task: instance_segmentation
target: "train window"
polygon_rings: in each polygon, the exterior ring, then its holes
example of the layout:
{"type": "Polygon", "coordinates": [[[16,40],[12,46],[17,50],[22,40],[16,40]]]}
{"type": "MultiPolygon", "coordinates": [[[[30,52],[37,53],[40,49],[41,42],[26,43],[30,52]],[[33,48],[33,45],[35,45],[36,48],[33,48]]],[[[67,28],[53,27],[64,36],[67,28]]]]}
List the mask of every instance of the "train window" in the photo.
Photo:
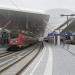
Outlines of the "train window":
{"type": "Polygon", "coordinates": [[[11,33],[11,38],[17,38],[18,37],[18,33],[17,32],[15,33],[11,33]]]}

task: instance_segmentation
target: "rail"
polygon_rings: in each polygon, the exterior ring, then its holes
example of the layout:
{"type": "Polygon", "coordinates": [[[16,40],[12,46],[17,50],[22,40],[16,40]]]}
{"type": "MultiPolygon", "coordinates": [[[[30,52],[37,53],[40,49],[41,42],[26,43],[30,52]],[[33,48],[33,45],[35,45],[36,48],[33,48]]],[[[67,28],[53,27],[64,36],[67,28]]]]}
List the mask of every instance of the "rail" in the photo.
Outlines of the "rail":
{"type": "Polygon", "coordinates": [[[13,57],[12,59],[14,60],[5,64],[1,67],[0,68],[0,75],[5,75],[3,74],[10,75],[18,75],[31,63],[36,57],[39,53],[41,49],[42,47],[43,49],[43,45],[40,43],[41,44],[37,44],[39,45],[34,48],[30,50],[26,51],[14,56],[13,57]]]}

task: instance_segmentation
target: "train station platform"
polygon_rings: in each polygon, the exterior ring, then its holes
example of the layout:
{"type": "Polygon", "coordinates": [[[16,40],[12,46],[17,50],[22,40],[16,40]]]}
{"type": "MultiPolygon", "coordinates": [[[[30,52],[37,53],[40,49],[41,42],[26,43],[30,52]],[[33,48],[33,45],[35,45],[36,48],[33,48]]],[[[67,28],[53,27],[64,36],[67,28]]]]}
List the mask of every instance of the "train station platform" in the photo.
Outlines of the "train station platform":
{"type": "MultiPolygon", "coordinates": [[[[56,44],[56,46],[49,44],[45,43],[45,46],[43,50],[42,51],[32,63],[33,64],[29,65],[29,67],[21,74],[24,75],[75,75],[75,56],[70,52],[66,49],[67,47],[66,45],[63,49],[63,46],[57,46],[56,44]]],[[[73,49],[72,47],[71,49],[73,49]]]]}
{"type": "Polygon", "coordinates": [[[53,70],[52,75],[75,75],[75,49],[74,45],[63,45],[65,46],[61,45],[63,46],[50,46],[52,47],[53,57],[53,70]]]}
{"type": "Polygon", "coordinates": [[[52,75],[52,65],[53,61],[52,63],[53,57],[51,46],[50,48],[49,45],[46,43],[44,43],[44,48],[43,49],[36,58],[28,67],[25,71],[23,71],[22,75],[52,75]]]}

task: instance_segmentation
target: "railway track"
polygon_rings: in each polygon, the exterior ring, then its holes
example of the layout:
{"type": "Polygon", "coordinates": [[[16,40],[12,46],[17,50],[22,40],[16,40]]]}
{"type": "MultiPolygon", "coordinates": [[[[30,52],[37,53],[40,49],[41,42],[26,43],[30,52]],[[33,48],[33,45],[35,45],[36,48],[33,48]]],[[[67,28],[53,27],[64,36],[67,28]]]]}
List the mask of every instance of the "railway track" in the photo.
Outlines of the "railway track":
{"type": "Polygon", "coordinates": [[[14,51],[8,52],[10,51],[5,51],[1,53],[0,54],[0,58],[2,58],[8,56],[12,54],[15,54],[16,52],[16,54],[23,51],[24,49],[23,50],[15,52],[14,51]]]}
{"type": "MultiPolygon", "coordinates": [[[[0,64],[3,62],[7,61],[8,63],[7,59],[8,60],[15,56],[26,52],[28,50],[25,49],[20,51],[14,52],[10,52],[7,54],[5,55],[4,53],[0,58],[0,64]]],[[[29,49],[31,49],[30,47],[29,49]]],[[[34,46],[35,46],[35,45],[34,44],[34,46]]],[[[32,47],[33,49],[33,46],[32,47]]]]}
{"type": "Polygon", "coordinates": [[[0,58],[6,56],[10,54],[12,54],[12,52],[7,52],[9,51],[2,53],[0,54],[0,58]]]}
{"type": "Polygon", "coordinates": [[[25,51],[17,55],[13,56],[12,60],[11,58],[9,62],[8,60],[8,63],[4,64],[0,67],[0,75],[18,75],[29,65],[38,54],[39,53],[41,48],[42,48],[42,43],[41,46],[39,45],[32,49],[27,51],[25,51]]]}

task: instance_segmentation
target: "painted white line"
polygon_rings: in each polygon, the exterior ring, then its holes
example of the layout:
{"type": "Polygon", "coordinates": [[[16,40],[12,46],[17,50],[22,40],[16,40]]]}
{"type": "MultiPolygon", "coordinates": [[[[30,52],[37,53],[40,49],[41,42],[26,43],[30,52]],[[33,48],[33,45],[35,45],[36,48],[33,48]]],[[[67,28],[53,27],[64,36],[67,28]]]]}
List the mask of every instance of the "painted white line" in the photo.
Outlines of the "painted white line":
{"type": "Polygon", "coordinates": [[[52,49],[49,47],[47,47],[47,50],[49,50],[49,54],[47,63],[46,68],[44,74],[45,75],[52,75],[52,70],[53,60],[52,49]]]}
{"type": "Polygon", "coordinates": [[[44,49],[43,53],[38,62],[35,66],[30,74],[30,75],[34,75],[33,74],[36,70],[36,69],[42,60],[44,55],[46,51],[46,47],[44,47],[44,49]]]}

